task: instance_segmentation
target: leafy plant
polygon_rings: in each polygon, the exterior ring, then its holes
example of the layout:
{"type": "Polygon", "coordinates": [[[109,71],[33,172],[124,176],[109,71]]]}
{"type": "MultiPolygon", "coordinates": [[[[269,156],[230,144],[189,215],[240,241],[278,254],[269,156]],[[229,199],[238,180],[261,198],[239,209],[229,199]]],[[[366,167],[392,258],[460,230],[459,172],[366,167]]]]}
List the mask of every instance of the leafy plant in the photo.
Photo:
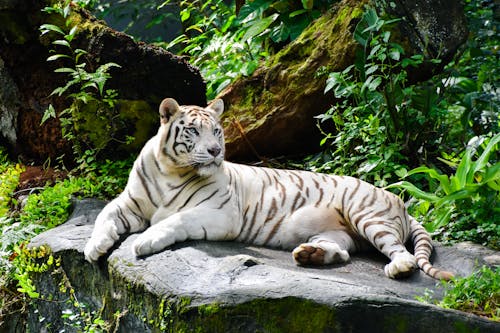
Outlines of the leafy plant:
{"type": "MultiPolygon", "coordinates": [[[[247,1],[237,12],[234,2],[227,3],[221,0],[200,1],[196,0],[181,2],[180,17],[183,27],[183,33],[165,46],[183,55],[189,56],[192,63],[199,68],[207,83],[207,95],[209,99],[213,98],[238,76],[250,76],[257,67],[260,60],[272,54],[276,48],[296,38],[313,19],[319,16],[321,10],[325,10],[334,1],[295,1],[291,0],[279,1],[261,0],[247,1]]],[[[173,2],[169,0],[162,4],[161,8],[173,2]]]]}
{"type": "Polygon", "coordinates": [[[482,144],[483,148],[482,152],[478,154],[478,147],[471,146],[465,150],[461,159],[458,163],[443,160],[456,169],[454,174],[449,176],[429,167],[420,167],[410,171],[407,175],[424,174],[431,180],[437,182],[437,186],[430,185],[431,191],[427,192],[422,190],[408,181],[403,181],[389,186],[392,188],[396,187],[406,190],[414,197],[420,200],[416,205],[416,213],[423,216],[427,222],[425,225],[428,230],[435,232],[444,228],[449,231],[447,233],[439,232],[442,236],[454,239],[466,239],[489,245],[494,248],[500,249],[500,222],[498,218],[500,211],[498,204],[500,197],[500,162],[498,162],[496,153],[499,151],[500,133],[491,138],[475,138],[476,144],[482,144]],[[478,155],[474,160],[474,155],[478,155]]]}
{"type": "Polygon", "coordinates": [[[464,2],[470,36],[462,50],[454,60],[446,66],[444,73],[435,79],[444,82],[443,93],[445,97],[446,109],[449,110],[452,132],[446,143],[450,146],[461,148],[460,143],[466,142],[470,137],[500,132],[500,116],[498,112],[500,108],[500,95],[498,91],[500,80],[500,70],[498,64],[498,30],[499,26],[498,15],[495,15],[495,7],[499,6],[494,2],[482,0],[466,0],[464,2]]]}
{"type": "Polygon", "coordinates": [[[398,20],[387,20],[380,17],[374,9],[367,8],[355,30],[354,37],[361,47],[354,64],[339,72],[329,73],[324,93],[332,92],[337,102],[324,114],[317,117],[322,125],[326,122],[336,126],[336,133],[325,132],[321,145],[332,142],[331,152],[323,155],[323,169],[327,168],[336,173],[353,175],[381,186],[387,185],[388,181],[405,172],[407,163],[411,163],[418,151],[437,140],[436,130],[440,125],[441,110],[436,107],[436,103],[426,103],[430,100],[435,101],[436,92],[425,87],[408,84],[407,68],[423,64],[423,58],[420,54],[404,58],[404,50],[400,45],[391,41],[391,26],[398,20]]]}
{"type": "Polygon", "coordinates": [[[93,71],[88,71],[89,64],[85,61],[86,51],[82,49],[73,47],[72,43],[77,35],[78,25],[73,24],[71,16],[71,0],[65,0],[62,4],[58,3],[50,7],[46,7],[42,10],[48,13],[60,15],[64,21],[64,26],[60,26],[53,24],[41,24],[40,29],[42,36],[51,33],[60,38],[52,41],[53,45],[63,49],[65,51],[59,53],[54,49],[50,50],[53,54],[47,58],[47,61],[65,60],[70,62],[69,67],[59,67],[53,71],[57,73],[62,73],[67,75],[66,85],[55,88],[50,95],[64,96],[71,101],[71,105],[63,110],[57,113],[53,106],[49,105],[44,114],[41,121],[42,124],[50,118],[58,117],[62,125],[63,137],[72,141],[76,156],[81,156],[83,151],[74,129],[74,116],[78,111],[81,104],[86,104],[93,103],[97,105],[96,110],[101,108],[112,109],[115,105],[117,93],[114,89],[105,89],[105,85],[107,81],[111,76],[109,72],[111,68],[120,66],[112,62],[100,65],[93,71]]]}
{"type": "Polygon", "coordinates": [[[18,184],[20,175],[24,170],[23,166],[19,164],[14,164],[9,162],[6,154],[0,149],[0,218],[7,215],[10,209],[9,206],[12,200],[11,197],[18,184]]]}
{"type": "Polygon", "coordinates": [[[454,309],[475,314],[496,321],[500,321],[500,267],[490,268],[486,266],[482,267],[469,276],[462,278],[456,278],[441,284],[445,288],[442,300],[438,300],[432,299],[432,295],[428,293],[422,297],[418,297],[418,300],[425,303],[433,303],[443,308],[454,309]]]}
{"type": "Polygon", "coordinates": [[[446,290],[445,295],[438,305],[445,308],[457,309],[462,311],[471,312],[478,315],[485,316],[496,321],[500,321],[500,266],[492,269],[484,266],[469,277],[454,280],[449,286],[445,286],[446,290]]]}

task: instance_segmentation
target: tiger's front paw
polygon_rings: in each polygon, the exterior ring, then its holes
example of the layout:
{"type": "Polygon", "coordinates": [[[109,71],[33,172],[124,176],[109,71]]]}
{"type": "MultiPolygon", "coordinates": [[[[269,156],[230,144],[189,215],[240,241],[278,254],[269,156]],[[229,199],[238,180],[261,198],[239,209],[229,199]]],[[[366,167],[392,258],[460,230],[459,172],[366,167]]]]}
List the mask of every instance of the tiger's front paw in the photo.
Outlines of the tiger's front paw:
{"type": "Polygon", "coordinates": [[[295,260],[298,264],[305,265],[318,265],[335,263],[342,262],[346,262],[350,259],[348,252],[345,250],[341,249],[339,245],[335,243],[330,243],[324,242],[320,244],[314,243],[305,243],[300,245],[294,249],[292,253],[295,260]]]}
{"type": "Polygon", "coordinates": [[[417,267],[416,258],[408,252],[403,252],[401,253],[397,253],[389,264],[386,265],[384,269],[386,276],[393,279],[405,277],[410,275],[417,267]]]}
{"type": "Polygon", "coordinates": [[[136,240],[132,243],[132,250],[135,256],[143,256],[148,255],[159,252],[176,242],[172,234],[167,232],[155,232],[154,228],[150,228],[138,236],[136,240]]]}
{"type": "Polygon", "coordinates": [[[95,230],[85,246],[85,248],[83,251],[85,258],[88,262],[95,262],[101,256],[107,252],[119,238],[117,230],[115,225],[109,225],[100,229],[96,232],[95,230]]]}

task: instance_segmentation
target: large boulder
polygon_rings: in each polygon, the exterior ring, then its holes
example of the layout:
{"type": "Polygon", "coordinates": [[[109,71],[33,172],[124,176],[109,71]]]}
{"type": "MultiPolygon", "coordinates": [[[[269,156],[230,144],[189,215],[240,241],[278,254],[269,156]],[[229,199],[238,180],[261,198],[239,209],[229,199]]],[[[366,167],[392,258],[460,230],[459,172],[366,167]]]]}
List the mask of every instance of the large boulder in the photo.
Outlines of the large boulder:
{"type": "MultiPolygon", "coordinates": [[[[72,5],[71,19],[78,27],[77,34],[72,43],[73,49],[80,48],[86,50],[86,69],[90,71],[105,63],[113,62],[122,66],[110,70],[112,76],[105,89],[114,89],[118,92],[116,108],[107,108],[97,104],[73,105],[80,110],[74,117],[74,131],[83,146],[102,151],[108,155],[127,154],[138,151],[147,139],[156,132],[158,124],[158,106],[162,99],[168,96],[176,98],[180,103],[206,105],[205,84],[198,70],[182,59],[158,47],[135,41],[129,36],[111,29],[84,10],[72,5]],[[132,145],[122,145],[128,137],[135,137],[132,145]]],[[[64,27],[64,20],[57,14],[42,13],[41,9],[57,1],[11,0],[0,2],[0,144],[8,146],[11,152],[26,159],[41,162],[64,155],[68,158],[73,152],[72,145],[63,139],[59,118],[50,120],[41,125],[42,116],[49,104],[53,104],[58,112],[70,106],[70,101],[63,97],[49,96],[55,87],[64,86],[66,77],[64,73],[53,73],[55,68],[71,66],[65,58],[51,63],[46,60],[54,46],[51,42],[58,36],[49,34],[40,37],[40,24],[53,23],[64,27]]]]}
{"type": "MultiPolygon", "coordinates": [[[[383,268],[387,260],[380,255],[373,253],[354,255],[349,263],[317,268],[295,266],[289,252],[229,242],[194,241],[178,244],[160,253],[139,259],[132,254],[131,245],[137,235],[131,235],[113,249],[112,253],[97,264],[90,264],[84,260],[83,248],[90,236],[94,220],[104,203],[93,200],[85,200],[78,203],[69,221],[34,238],[30,247],[49,245],[56,258],[61,257],[61,265],[36,276],[35,283],[42,296],[31,304],[27,322],[17,319],[17,329],[4,327],[5,331],[19,332],[27,326],[30,332],[40,332],[49,323],[52,330],[76,331],[61,315],[62,310],[78,312],[68,301],[70,289],[74,291],[74,298],[87,306],[86,313],[97,313],[114,323],[117,332],[330,332],[463,332],[476,331],[484,333],[499,331],[500,324],[470,314],[444,309],[414,300],[432,292],[434,298],[441,299],[442,291],[438,282],[419,271],[404,280],[391,280],[384,275],[383,268]]],[[[464,276],[470,274],[477,266],[485,263],[484,258],[495,252],[483,248],[437,245],[432,261],[438,266],[464,276]]]]}
{"type": "MultiPolygon", "coordinates": [[[[261,65],[251,77],[239,79],[224,90],[218,97],[224,99],[228,109],[225,115],[226,148],[229,159],[254,159],[260,156],[279,156],[290,154],[308,152],[319,147],[321,133],[317,128],[314,116],[325,113],[333,102],[332,96],[324,93],[326,81],[325,72],[341,71],[354,63],[356,50],[360,47],[353,38],[354,30],[362,15],[367,0],[343,0],[327,13],[315,21],[294,41],[261,65]]],[[[402,45],[408,55],[423,54],[426,60],[435,59],[443,60],[442,64],[437,66],[429,62],[414,71],[411,76],[415,80],[427,79],[453,57],[457,49],[467,38],[467,24],[460,0],[444,1],[417,0],[417,1],[374,1],[378,7],[389,6],[382,9],[401,19],[393,35],[395,41],[402,45]]]]}

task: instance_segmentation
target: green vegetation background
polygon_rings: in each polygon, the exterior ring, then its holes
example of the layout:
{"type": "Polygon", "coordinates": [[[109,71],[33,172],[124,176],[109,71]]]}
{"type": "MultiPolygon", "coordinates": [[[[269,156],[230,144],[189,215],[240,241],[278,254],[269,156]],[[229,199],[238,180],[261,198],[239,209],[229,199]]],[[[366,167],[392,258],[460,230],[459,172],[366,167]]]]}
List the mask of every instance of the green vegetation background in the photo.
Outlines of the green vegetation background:
{"type": "MultiPolygon", "coordinates": [[[[395,191],[408,200],[411,213],[421,220],[436,240],[444,242],[471,241],[500,251],[500,220],[499,105],[499,10],[492,1],[468,0],[464,2],[470,36],[455,58],[427,82],[410,83],[411,70],[428,60],[419,55],[409,55],[391,39],[391,31],[398,21],[368,7],[354,33],[360,47],[354,64],[343,71],[330,73],[327,68],[316,74],[319,80],[326,80],[326,92],[331,90],[337,99],[326,113],[318,117],[318,128],[323,131],[322,152],[298,161],[285,161],[286,166],[322,172],[352,175],[395,191]],[[327,124],[337,129],[334,133],[323,130],[327,124]]],[[[140,21],[146,30],[165,25],[178,26],[177,37],[169,40],[140,29],[135,38],[154,43],[186,57],[199,68],[207,83],[207,98],[211,98],[239,77],[251,75],[261,60],[272,55],[298,36],[309,23],[337,1],[277,1],[259,0],[249,1],[237,9],[233,1],[166,1],[159,4],[155,1],[119,2],[98,1],[78,1],[99,16],[109,18],[130,17],[126,32],[136,31],[140,21]],[[144,21],[147,10],[155,12],[144,21]]],[[[21,311],[25,303],[38,296],[29,274],[55,265],[53,257],[45,266],[36,264],[34,259],[46,250],[28,251],[24,245],[36,234],[63,223],[70,213],[72,198],[90,197],[113,198],[123,189],[134,157],[124,161],[101,161],[97,149],[84,150],[72,133],[72,109],[56,110],[50,105],[43,119],[59,116],[67,139],[73,142],[79,167],[68,171],[66,178],[48,184],[43,188],[16,190],[25,165],[8,157],[0,146],[0,296],[0,321],[11,311],[21,311]]],[[[43,25],[40,34],[55,34],[54,44],[64,48],[46,60],[69,59],[68,66],[57,71],[68,76],[68,85],[56,89],[54,93],[79,103],[97,102],[113,108],[115,92],[104,89],[110,68],[120,64],[105,64],[92,73],[85,71],[84,51],[72,49],[71,42],[77,28],[71,25],[69,1],[44,9],[49,13],[57,13],[64,18],[65,26],[43,25]]],[[[446,285],[448,294],[439,305],[469,311],[498,321],[500,317],[500,270],[482,268],[472,276],[446,285]]],[[[106,331],[106,323],[80,305],[69,304],[70,312],[61,315],[85,331],[106,331]]]]}

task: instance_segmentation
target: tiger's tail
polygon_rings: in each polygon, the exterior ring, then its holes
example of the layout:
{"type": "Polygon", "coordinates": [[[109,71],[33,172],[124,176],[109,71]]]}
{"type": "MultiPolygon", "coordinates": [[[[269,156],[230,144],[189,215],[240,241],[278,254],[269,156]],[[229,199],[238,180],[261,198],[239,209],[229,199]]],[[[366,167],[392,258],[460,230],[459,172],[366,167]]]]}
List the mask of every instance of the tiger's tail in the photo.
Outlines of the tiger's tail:
{"type": "Polygon", "coordinates": [[[417,220],[410,216],[410,233],[414,247],[414,255],[417,261],[417,264],[422,271],[431,277],[436,279],[443,280],[450,280],[454,275],[453,273],[446,271],[441,270],[437,268],[433,267],[429,260],[433,248],[431,243],[431,239],[428,233],[424,228],[417,220]]]}

